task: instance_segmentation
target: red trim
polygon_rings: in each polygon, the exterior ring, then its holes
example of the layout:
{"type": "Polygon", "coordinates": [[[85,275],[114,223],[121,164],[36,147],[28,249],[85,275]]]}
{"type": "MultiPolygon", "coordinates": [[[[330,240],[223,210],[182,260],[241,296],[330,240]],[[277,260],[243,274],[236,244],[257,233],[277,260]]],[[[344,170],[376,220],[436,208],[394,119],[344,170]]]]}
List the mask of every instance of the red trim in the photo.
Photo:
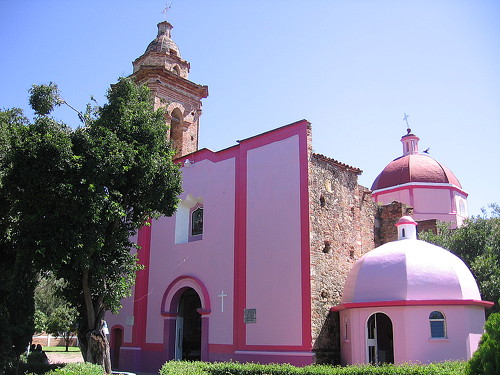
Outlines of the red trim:
{"type": "Polygon", "coordinates": [[[150,252],[151,238],[151,229],[152,221],[148,220],[149,225],[145,225],[139,229],[137,243],[140,247],[137,254],[138,258],[138,264],[144,265],[144,269],[137,272],[135,289],[134,294],[134,325],[132,331],[132,345],[138,346],[142,347],[145,343],[146,339],[147,311],[148,303],[149,275],[150,252]]]}
{"type": "Polygon", "coordinates": [[[239,146],[239,153],[236,158],[235,165],[235,204],[234,253],[234,308],[233,325],[234,329],[233,334],[233,341],[237,349],[242,349],[246,343],[246,327],[243,320],[244,310],[246,303],[246,229],[247,225],[246,221],[247,207],[247,153],[248,145],[245,143],[239,146]]]}
{"type": "Polygon", "coordinates": [[[234,345],[224,344],[209,344],[208,346],[210,354],[211,353],[215,353],[222,354],[222,353],[227,354],[233,354],[235,351],[235,347],[234,345]]]}
{"type": "Polygon", "coordinates": [[[372,196],[375,198],[380,195],[393,192],[418,188],[425,189],[443,189],[452,190],[458,192],[466,197],[469,195],[459,188],[453,185],[449,184],[449,186],[436,185],[432,185],[432,182],[425,185],[415,184],[410,183],[406,183],[403,185],[399,185],[393,188],[389,188],[377,189],[372,191],[372,196]]]}
{"type": "Polygon", "coordinates": [[[177,316],[177,310],[178,298],[182,294],[181,292],[184,288],[182,281],[186,280],[190,280],[196,284],[203,294],[200,297],[202,305],[202,311],[206,314],[210,313],[211,308],[209,294],[207,289],[203,283],[197,277],[184,275],[178,277],[170,283],[163,295],[161,305],[161,310],[160,315],[168,317],[177,316]],[[170,301],[166,301],[169,294],[174,288],[178,289],[170,301]],[[168,303],[168,306],[165,305],[168,303]]]}
{"type": "Polygon", "coordinates": [[[310,228],[309,205],[309,169],[308,140],[308,131],[309,123],[304,121],[303,125],[300,130],[299,139],[300,185],[300,211],[301,233],[301,264],[302,273],[301,277],[302,289],[302,350],[312,350],[312,345],[311,302],[310,298],[311,294],[310,261],[310,228]]]}
{"type": "Polygon", "coordinates": [[[464,305],[462,306],[473,305],[482,306],[486,308],[491,308],[494,304],[493,302],[478,300],[474,300],[410,300],[388,301],[363,302],[357,303],[348,303],[335,306],[330,309],[332,311],[342,311],[347,309],[358,308],[381,307],[415,306],[445,305],[464,305]]]}
{"type": "Polygon", "coordinates": [[[145,351],[152,351],[159,352],[163,351],[163,344],[155,343],[144,343],[146,344],[142,345],[141,349],[145,351]]]}

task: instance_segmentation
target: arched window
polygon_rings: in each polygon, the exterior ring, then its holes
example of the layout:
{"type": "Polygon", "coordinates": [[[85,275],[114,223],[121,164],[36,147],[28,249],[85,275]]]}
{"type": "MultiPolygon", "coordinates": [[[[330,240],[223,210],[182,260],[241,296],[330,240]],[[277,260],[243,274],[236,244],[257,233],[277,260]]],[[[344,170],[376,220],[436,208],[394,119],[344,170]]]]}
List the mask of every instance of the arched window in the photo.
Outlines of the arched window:
{"type": "Polygon", "coordinates": [[[188,194],[185,199],[180,201],[175,216],[175,244],[181,244],[193,241],[197,241],[203,239],[203,223],[204,219],[203,210],[203,196],[195,197],[191,194],[188,194]]]}
{"type": "Polygon", "coordinates": [[[190,236],[199,236],[203,234],[203,207],[201,204],[197,204],[196,206],[191,209],[190,226],[190,236]]]}
{"type": "Polygon", "coordinates": [[[175,108],[171,114],[170,129],[170,140],[172,144],[175,151],[175,157],[181,156],[183,151],[183,116],[179,108],[175,108]]]}
{"type": "Polygon", "coordinates": [[[176,75],[180,75],[180,70],[178,65],[175,65],[172,70],[176,75]]]}
{"type": "Polygon", "coordinates": [[[445,319],[444,314],[439,311],[432,311],[429,316],[430,327],[431,333],[431,338],[445,338],[446,336],[446,332],[445,319]]]}

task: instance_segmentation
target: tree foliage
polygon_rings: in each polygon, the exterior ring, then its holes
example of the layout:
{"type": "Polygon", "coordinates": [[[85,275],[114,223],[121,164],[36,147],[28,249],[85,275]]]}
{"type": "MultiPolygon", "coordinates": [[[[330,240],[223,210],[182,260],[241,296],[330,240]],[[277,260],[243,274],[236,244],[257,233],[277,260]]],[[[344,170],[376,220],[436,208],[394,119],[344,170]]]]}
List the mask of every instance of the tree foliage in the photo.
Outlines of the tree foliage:
{"type": "Polygon", "coordinates": [[[136,271],[140,268],[135,255],[129,251],[136,245],[130,240],[149,218],[174,214],[181,188],[179,167],[172,162],[173,153],[166,138],[167,130],[163,111],[155,111],[148,87],[135,85],[130,79],[124,78],[110,88],[107,97],[109,102],[101,107],[88,107],[84,117],[84,126],[73,130],[47,115],[55,105],[62,102],[56,85],[33,87],[31,101],[38,116],[33,123],[19,123],[20,143],[10,150],[5,159],[8,167],[2,178],[5,196],[9,203],[11,212],[17,212],[17,220],[11,225],[17,251],[32,255],[32,264],[36,270],[51,270],[55,276],[65,281],[64,294],[71,306],[77,308],[79,315],[79,341],[85,361],[103,364],[109,373],[109,345],[102,331],[104,314],[108,310],[115,312],[120,308],[120,300],[129,295],[136,271]]]}
{"type": "Polygon", "coordinates": [[[483,300],[491,301],[496,303],[491,311],[500,311],[498,302],[500,298],[500,207],[497,203],[489,205],[490,211],[484,210],[482,215],[478,216],[474,216],[466,220],[463,226],[456,229],[450,229],[448,225],[443,224],[439,227],[438,234],[427,232],[420,235],[421,239],[437,244],[437,245],[449,250],[462,259],[470,269],[478,283],[483,300]]]}
{"type": "Polygon", "coordinates": [[[52,273],[49,273],[40,279],[35,289],[35,312],[34,319],[36,332],[44,332],[61,337],[65,340],[66,351],[68,351],[69,343],[71,339],[77,332],[77,322],[78,314],[76,308],[70,306],[63,295],[63,292],[66,285],[65,281],[61,279],[56,279],[52,273]]]}
{"type": "Polygon", "coordinates": [[[474,375],[498,375],[500,372],[500,313],[492,313],[489,317],[485,325],[485,332],[482,337],[479,347],[469,362],[467,368],[467,374],[474,375]]]}
{"type": "Polygon", "coordinates": [[[33,267],[31,254],[22,252],[16,247],[17,236],[13,227],[20,217],[13,209],[11,201],[7,197],[6,192],[7,188],[4,181],[6,175],[11,166],[9,155],[22,143],[22,129],[28,124],[28,120],[22,115],[21,109],[14,108],[9,110],[0,111],[0,327],[2,327],[2,333],[0,341],[0,373],[26,349],[34,330],[33,316],[34,310],[33,294],[36,274],[33,267]]]}

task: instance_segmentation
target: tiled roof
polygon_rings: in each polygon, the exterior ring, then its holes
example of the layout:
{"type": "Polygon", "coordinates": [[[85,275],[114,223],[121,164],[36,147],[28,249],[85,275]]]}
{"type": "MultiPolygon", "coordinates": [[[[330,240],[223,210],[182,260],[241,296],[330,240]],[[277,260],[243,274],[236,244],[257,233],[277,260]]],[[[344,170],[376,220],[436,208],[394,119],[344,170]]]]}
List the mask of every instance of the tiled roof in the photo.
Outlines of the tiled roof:
{"type": "Polygon", "coordinates": [[[353,172],[357,174],[361,174],[363,171],[360,169],[349,165],[338,161],[334,159],[327,157],[321,154],[313,153],[312,156],[317,159],[327,163],[347,170],[353,172]]]}

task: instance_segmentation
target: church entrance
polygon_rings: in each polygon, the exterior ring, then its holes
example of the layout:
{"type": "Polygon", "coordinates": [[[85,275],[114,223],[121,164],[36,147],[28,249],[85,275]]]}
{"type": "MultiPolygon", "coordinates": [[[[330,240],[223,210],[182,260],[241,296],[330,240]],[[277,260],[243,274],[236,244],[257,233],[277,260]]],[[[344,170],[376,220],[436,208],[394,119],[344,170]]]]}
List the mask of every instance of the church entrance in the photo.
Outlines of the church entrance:
{"type": "Polygon", "coordinates": [[[367,323],[367,359],[370,364],[394,363],[393,336],[393,327],[390,319],[385,313],[376,313],[371,315],[367,323]]]}
{"type": "Polygon", "coordinates": [[[176,320],[176,331],[175,354],[175,360],[201,360],[201,323],[201,316],[198,310],[202,307],[200,298],[195,290],[191,288],[187,288],[183,293],[179,300],[178,313],[176,320]]]}

